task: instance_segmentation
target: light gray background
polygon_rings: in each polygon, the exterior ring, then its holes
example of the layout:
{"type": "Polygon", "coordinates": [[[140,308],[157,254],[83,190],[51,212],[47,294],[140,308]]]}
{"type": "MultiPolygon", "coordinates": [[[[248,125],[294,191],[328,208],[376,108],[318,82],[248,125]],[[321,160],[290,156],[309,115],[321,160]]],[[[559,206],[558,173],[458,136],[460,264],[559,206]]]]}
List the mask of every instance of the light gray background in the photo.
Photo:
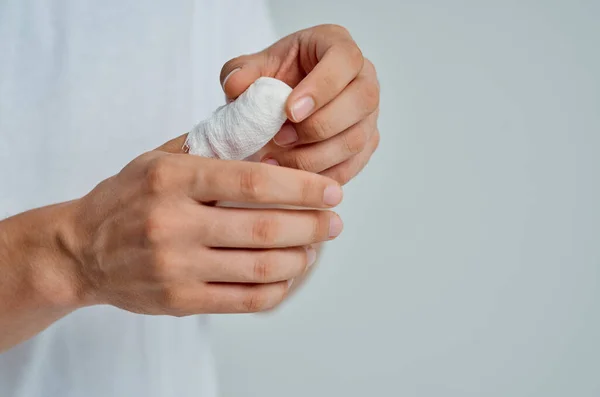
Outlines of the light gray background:
{"type": "Polygon", "coordinates": [[[347,187],[345,201],[340,210],[346,225],[344,233],[327,251],[320,268],[304,290],[272,316],[215,316],[213,330],[224,396],[445,396],[600,396],[600,3],[596,1],[343,1],[305,0],[301,1],[272,1],[273,16],[282,35],[314,24],[335,22],[347,26],[378,68],[382,89],[380,149],[364,173],[347,187]]]}

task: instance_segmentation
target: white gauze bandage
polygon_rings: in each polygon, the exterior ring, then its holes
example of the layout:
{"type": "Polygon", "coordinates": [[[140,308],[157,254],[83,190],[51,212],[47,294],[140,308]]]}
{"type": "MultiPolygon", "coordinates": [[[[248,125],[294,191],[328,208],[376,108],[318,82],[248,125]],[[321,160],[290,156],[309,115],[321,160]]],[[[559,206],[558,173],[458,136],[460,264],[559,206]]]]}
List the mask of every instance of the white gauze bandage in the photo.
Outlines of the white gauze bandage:
{"type": "Polygon", "coordinates": [[[286,101],[292,90],[287,84],[277,79],[266,77],[260,77],[243,93],[234,101],[218,108],[210,118],[199,123],[189,132],[185,145],[190,154],[206,157],[233,160],[242,160],[257,152],[269,142],[280,129],[287,119],[285,108],[286,101]]]}

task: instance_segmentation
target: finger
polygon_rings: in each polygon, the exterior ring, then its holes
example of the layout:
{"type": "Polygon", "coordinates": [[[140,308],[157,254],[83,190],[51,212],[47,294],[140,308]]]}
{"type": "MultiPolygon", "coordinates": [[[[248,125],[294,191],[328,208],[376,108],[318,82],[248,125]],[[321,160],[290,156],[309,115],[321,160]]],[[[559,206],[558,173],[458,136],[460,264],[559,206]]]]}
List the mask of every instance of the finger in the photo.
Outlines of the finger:
{"type": "Polygon", "coordinates": [[[205,208],[211,220],[204,228],[199,229],[199,240],[206,246],[218,248],[278,248],[302,246],[333,239],[341,233],[343,225],[339,216],[331,211],[307,210],[257,209],[220,208],[205,208]]]}
{"type": "Polygon", "coordinates": [[[298,146],[287,150],[265,154],[262,160],[264,162],[269,161],[272,165],[274,160],[278,165],[286,167],[318,173],[341,163],[364,150],[372,134],[376,129],[377,114],[375,113],[341,133],[327,140],[307,145],[298,146]]]}
{"type": "Polygon", "coordinates": [[[261,52],[256,54],[240,56],[227,62],[222,68],[220,76],[221,85],[227,99],[232,100],[236,98],[240,95],[257,79],[262,76],[266,76],[266,70],[263,66],[267,57],[266,52],[261,52]]]}
{"type": "Polygon", "coordinates": [[[207,265],[203,267],[202,273],[204,273],[203,280],[215,282],[250,283],[270,283],[288,280],[303,274],[307,268],[316,257],[315,249],[308,247],[293,247],[289,248],[262,250],[232,249],[211,249],[204,255],[207,265]]]}
{"type": "Polygon", "coordinates": [[[324,208],[336,206],[342,199],[343,194],[339,184],[325,177],[307,172],[271,166],[267,164],[211,159],[187,155],[168,155],[157,157],[147,166],[146,177],[150,191],[181,190],[191,198],[199,202],[225,201],[285,205],[314,208],[324,208]]]}
{"type": "Polygon", "coordinates": [[[266,284],[244,284],[218,283],[206,284],[206,290],[209,297],[208,302],[213,313],[252,313],[264,311],[272,309],[281,303],[286,296],[290,285],[286,280],[282,282],[266,284]]]}
{"type": "Polygon", "coordinates": [[[250,313],[271,309],[283,301],[289,288],[288,281],[264,284],[201,283],[194,283],[181,287],[174,287],[162,292],[159,298],[159,303],[167,314],[182,316],[198,314],[225,313],[250,313]]]}
{"type": "Polygon", "coordinates": [[[366,165],[372,155],[378,147],[380,139],[380,135],[377,130],[370,139],[365,150],[344,162],[322,172],[320,173],[331,178],[343,185],[347,183],[357,175],[366,165]]]}
{"type": "Polygon", "coordinates": [[[196,167],[197,173],[195,180],[191,187],[191,197],[201,202],[212,201],[226,201],[267,204],[278,204],[314,208],[322,208],[333,207],[341,202],[343,193],[340,186],[334,181],[322,176],[296,170],[270,166],[266,164],[232,161],[213,160],[203,163],[201,167],[196,167]]]}
{"type": "Polygon", "coordinates": [[[287,131],[282,131],[274,137],[274,141],[281,146],[289,146],[293,144],[304,144],[326,140],[345,130],[364,119],[375,111],[379,105],[379,86],[374,69],[370,63],[366,64],[358,77],[353,81],[332,101],[303,121],[293,126],[296,134],[292,135],[287,131]],[[290,139],[291,135],[296,139],[290,139]]]}
{"type": "Polygon", "coordinates": [[[306,48],[313,48],[318,62],[308,74],[295,88],[288,99],[286,109],[290,120],[297,123],[302,121],[336,97],[358,74],[363,66],[364,59],[360,50],[345,28],[333,25],[321,27],[310,34],[304,36],[307,43],[301,43],[300,46],[306,48]]]}
{"type": "Polygon", "coordinates": [[[278,41],[268,48],[255,54],[245,55],[232,59],[223,66],[220,76],[221,84],[228,100],[235,99],[242,93],[259,77],[272,77],[282,81],[292,87],[296,86],[306,75],[305,67],[312,69],[312,65],[308,65],[301,60],[303,53],[309,52],[300,49],[298,36],[308,36],[296,33],[285,37],[278,41]]]}

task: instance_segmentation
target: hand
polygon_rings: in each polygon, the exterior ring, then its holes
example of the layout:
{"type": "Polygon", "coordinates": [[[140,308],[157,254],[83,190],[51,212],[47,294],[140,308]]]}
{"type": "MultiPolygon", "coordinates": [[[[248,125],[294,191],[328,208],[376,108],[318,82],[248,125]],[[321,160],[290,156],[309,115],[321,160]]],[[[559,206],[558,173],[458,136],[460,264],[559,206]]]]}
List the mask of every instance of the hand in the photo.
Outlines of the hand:
{"type": "Polygon", "coordinates": [[[378,146],[379,140],[377,121],[379,110],[379,86],[374,66],[362,53],[346,29],[336,25],[322,25],[297,32],[282,39],[260,53],[238,57],[227,62],[221,70],[221,81],[228,100],[236,98],[258,77],[268,76],[280,79],[295,88],[287,101],[286,111],[291,122],[284,125],[272,143],[266,146],[259,154],[261,161],[322,174],[345,184],[362,170],[378,146]]]}
{"type": "Polygon", "coordinates": [[[253,312],[271,309],[283,300],[289,288],[287,281],[303,274],[314,259],[315,251],[308,245],[335,238],[341,231],[341,219],[329,210],[300,210],[221,208],[209,204],[215,201],[225,201],[297,206],[311,208],[329,208],[338,204],[342,197],[341,186],[331,179],[306,172],[254,163],[214,160],[187,155],[153,151],[140,156],[128,165],[117,175],[101,183],[78,203],[75,220],[77,240],[75,256],[80,264],[80,272],[90,304],[109,304],[134,312],[152,314],[168,314],[178,316],[202,313],[253,312]]]}

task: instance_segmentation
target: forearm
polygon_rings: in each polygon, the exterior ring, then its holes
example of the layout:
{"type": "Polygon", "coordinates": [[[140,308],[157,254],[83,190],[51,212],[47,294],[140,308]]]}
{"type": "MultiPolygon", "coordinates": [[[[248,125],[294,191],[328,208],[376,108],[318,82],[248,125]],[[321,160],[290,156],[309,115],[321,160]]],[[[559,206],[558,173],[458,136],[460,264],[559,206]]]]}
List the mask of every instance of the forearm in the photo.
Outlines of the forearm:
{"type": "Polygon", "coordinates": [[[77,262],[70,256],[68,246],[73,240],[68,228],[73,202],[40,208],[0,221],[0,352],[5,350],[37,334],[62,317],[74,310],[80,300],[77,276],[77,262]]]}

